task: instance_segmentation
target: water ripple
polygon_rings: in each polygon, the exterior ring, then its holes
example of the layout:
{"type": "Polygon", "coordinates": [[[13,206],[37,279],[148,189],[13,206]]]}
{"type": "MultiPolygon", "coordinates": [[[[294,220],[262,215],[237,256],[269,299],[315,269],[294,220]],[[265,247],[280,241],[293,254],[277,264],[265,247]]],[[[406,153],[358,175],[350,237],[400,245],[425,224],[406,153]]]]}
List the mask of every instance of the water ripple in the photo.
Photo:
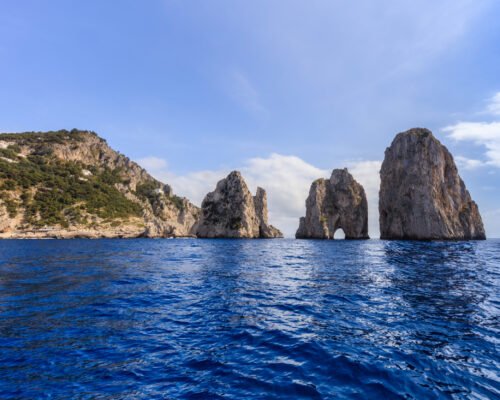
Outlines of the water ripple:
{"type": "Polygon", "coordinates": [[[500,398],[500,320],[500,241],[419,243],[378,241],[208,240],[75,240],[71,241],[0,241],[0,399],[155,399],[172,398],[195,399],[323,399],[360,398],[381,399],[500,398]]]}

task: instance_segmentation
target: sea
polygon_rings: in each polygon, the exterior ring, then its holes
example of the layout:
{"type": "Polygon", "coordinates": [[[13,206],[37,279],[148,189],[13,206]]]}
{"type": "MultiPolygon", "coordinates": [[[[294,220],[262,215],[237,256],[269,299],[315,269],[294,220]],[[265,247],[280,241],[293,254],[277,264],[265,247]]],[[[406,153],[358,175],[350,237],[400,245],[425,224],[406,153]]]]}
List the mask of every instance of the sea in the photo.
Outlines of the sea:
{"type": "Polygon", "coordinates": [[[0,240],[0,399],[500,399],[500,240],[457,242],[276,240],[131,239],[126,240],[0,240]]]}

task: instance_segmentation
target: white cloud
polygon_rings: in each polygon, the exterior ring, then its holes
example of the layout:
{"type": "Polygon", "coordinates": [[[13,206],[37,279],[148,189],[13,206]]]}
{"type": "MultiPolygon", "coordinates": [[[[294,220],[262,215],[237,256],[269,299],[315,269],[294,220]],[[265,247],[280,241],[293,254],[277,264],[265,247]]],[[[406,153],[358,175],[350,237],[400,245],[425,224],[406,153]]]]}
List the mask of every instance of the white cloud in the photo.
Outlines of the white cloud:
{"type": "Polygon", "coordinates": [[[167,163],[164,159],[152,156],[148,157],[146,157],[139,160],[138,161],[139,164],[144,168],[149,171],[153,171],[164,170],[166,169],[168,164],[167,163]]]}
{"type": "MultiPolygon", "coordinates": [[[[327,170],[316,167],[295,156],[284,155],[273,153],[268,158],[258,157],[247,160],[240,166],[234,169],[241,171],[252,192],[256,191],[257,186],[263,187],[267,191],[270,222],[284,232],[286,236],[293,237],[298,226],[299,218],[305,214],[305,201],[308,195],[311,183],[318,178],[330,176],[331,170],[327,170]]],[[[231,170],[209,170],[193,172],[183,175],[177,175],[161,169],[149,169],[150,173],[160,180],[171,185],[176,193],[190,199],[193,203],[200,205],[205,195],[214,189],[217,182],[228,174],[231,170]]],[[[369,206],[369,227],[371,237],[378,237],[378,197],[380,161],[355,161],[335,166],[339,168],[347,166],[353,175],[364,187],[367,195],[369,206]]]]}
{"type": "Polygon", "coordinates": [[[493,166],[500,167],[500,122],[459,122],[459,123],[443,128],[444,132],[448,132],[450,138],[459,141],[470,141],[478,145],[484,146],[487,149],[485,155],[487,159],[486,163],[493,166]]]}
{"type": "MultiPolygon", "coordinates": [[[[486,161],[468,159],[464,157],[457,157],[457,161],[469,169],[476,168],[485,165],[500,167],[500,121],[494,121],[492,122],[458,122],[457,124],[448,126],[443,129],[444,132],[447,132],[449,137],[457,141],[470,141],[477,145],[484,146],[486,149],[485,155],[487,159],[486,161]]],[[[488,104],[484,113],[494,116],[500,116],[500,91],[490,99],[488,104]]]]}
{"type": "Polygon", "coordinates": [[[483,161],[475,159],[471,159],[463,156],[457,156],[456,155],[455,160],[457,164],[460,169],[471,170],[473,170],[486,165],[483,161]]]}
{"type": "MultiPolygon", "coordinates": [[[[207,193],[214,190],[216,183],[230,172],[229,170],[206,170],[191,172],[184,175],[177,175],[165,169],[148,169],[149,173],[159,180],[172,186],[174,193],[188,198],[193,203],[199,206],[207,193]]],[[[141,160],[137,161],[141,166],[141,160]]]]}
{"type": "Polygon", "coordinates": [[[378,206],[380,182],[380,176],[379,172],[381,167],[382,161],[360,161],[356,162],[348,163],[348,168],[355,179],[364,187],[368,203],[368,212],[369,234],[371,238],[379,238],[379,217],[378,206]]]}
{"type": "Polygon", "coordinates": [[[245,163],[241,170],[251,189],[255,192],[257,185],[262,187],[267,191],[270,222],[280,229],[288,236],[293,236],[298,226],[299,218],[305,214],[305,203],[312,181],[318,178],[329,175],[328,171],[316,167],[295,156],[288,156],[273,153],[267,158],[252,158],[245,163]]]}
{"type": "Polygon", "coordinates": [[[492,115],[500,116],[500,92],[497,92],[490,100],[489,105],[488,103],[487,109],[488,113],[492,115]]]}

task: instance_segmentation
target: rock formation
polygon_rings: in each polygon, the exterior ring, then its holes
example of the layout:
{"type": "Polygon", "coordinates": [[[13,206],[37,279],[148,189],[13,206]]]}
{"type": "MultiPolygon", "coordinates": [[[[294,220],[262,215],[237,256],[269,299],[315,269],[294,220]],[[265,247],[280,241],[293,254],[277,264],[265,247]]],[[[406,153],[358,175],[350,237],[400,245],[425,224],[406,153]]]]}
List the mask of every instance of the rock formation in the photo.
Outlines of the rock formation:
{"type": "Polygon", "coordinates": [[[306,201],[306,216],[301,218],[299,227],[296,233],[296,238],[333,239],[335,231],[340,228],[344,231],[346,239],[368,239],[368,209],[366,196],[363,188],[346,169],[334,169],[329,180],[321,179],[314,181],[310,188],[309,195],[306,201]]]}
{"type": "Polygon", "coordinates": [[[271,238],[282,237],[281,231],[268,224],[267,218],[267,200],[266,193],[262,188],[258,188],[256,196],[252,196],[243,178],[239,172],[233,171],[224,179],[218,182],[215,191],[208,193],[202,203],[201,217],[196,232],[198,237],[207,238],[271,238]]]}
{"type": "Polygon", "coordinates": [[[381,183],[379,201],[381,239],[450,240],[485,239],[485,233],[481,217],[476,204],[472,199],[457,171],[452,155],[427,129],[415,128],[397,135],[390,146],[385,152],[385,157],[381,170],[381,183]]]}
{"type": "Polygon", "coordinates": [[[268,223],[268,219],[267,196],[266,192],[263,188],[259,187],[257,189],[256,196],[253,197],[254,203],[256,216],[259,224],[259,238],[272,238],[283,237],[282,233],[276,228],[268,223]]]}
{"type": "Polygon", "coordinates": [[[173,194],[171,187],[156,180],[137,164],[109,147],[106,141],[93,132],[75,130],[69,131],[63,130],[54,132],[33,132],[17,134],[0,134],[0,238],[89,237],[166,237],[193,236],[200,210],[186,199],[173,194]]]}

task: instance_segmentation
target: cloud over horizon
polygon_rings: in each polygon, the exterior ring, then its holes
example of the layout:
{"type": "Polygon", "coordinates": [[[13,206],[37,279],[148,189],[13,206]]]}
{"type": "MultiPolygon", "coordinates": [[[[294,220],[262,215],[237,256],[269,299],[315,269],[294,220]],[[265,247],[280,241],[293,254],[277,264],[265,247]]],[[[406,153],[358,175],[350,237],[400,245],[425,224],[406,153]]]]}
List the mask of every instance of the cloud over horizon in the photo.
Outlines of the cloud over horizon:
{"type": "MultiPolygon", "coordinates": [[[[298,226],[300,217],[305,215],[305,201],[308,195],[311,183],[317,178],[328,178],[332,170],[325,170],[314,166],[295,156],[273,153],[266,157],[256,157],[248,159],[234,169],[239,169],[253,194],[258,186],[266,190],[268,197],[269,219],[271,223],[283,231],[287,237],[293,237],[298,226]]],[[[168,170],[166,161],[156,157],[148,157],[137,161],[142,165],[156,178],[171,185],[175,193],[186,197],[196,205],[200,205],[205,195],[209,192],[214,190],[217,182],[229,175],[230,169],[192,171],[184,175],[177,175],[168,170]]],[[[353,161],[334,167],[339,168],[347,167],[356,180],[364,186],[368,201],[369,211],[369,229],[371,237],[375,238],[379,237],[378,216],[378,198],[380,161],[353,161]]]]}
{"type": "Polygon", "coordinates": [[[459,142],[471,142],[486,149],[485,156],[485,160],[473,160],[459,155],[457,159],[465,168],[472,169],[484,166],[491,166],[500,168],[500,121],[495,118],[500,116],[500,91],[492,97],[487,105],[486,110],[481,113],[493,117],[494,120],[489,122],[484,121],[476,122],[460,122],[443,128],[443,131],[447,133],[449,138],[459,142]]]}

